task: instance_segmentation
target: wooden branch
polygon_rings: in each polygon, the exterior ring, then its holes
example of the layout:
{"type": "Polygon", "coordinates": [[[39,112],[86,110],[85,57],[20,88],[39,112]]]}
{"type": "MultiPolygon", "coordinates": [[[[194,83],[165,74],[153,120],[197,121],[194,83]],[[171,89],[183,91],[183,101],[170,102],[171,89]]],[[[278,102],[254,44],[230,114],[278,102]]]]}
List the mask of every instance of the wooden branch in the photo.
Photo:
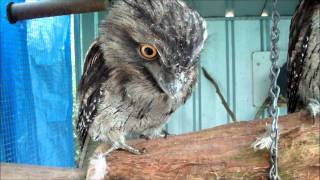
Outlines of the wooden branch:
{"type": "Polygon", "coordinates": [[[77,169],[72,169],[54,168],[44,167],[25,165],[12,164],[8,164],[4,163],[5,164],[0,164],[0,179],[3,180],[22,180],[26,179],[35,180],[54,180],[58,179],[69,180],[75,180],[84,179],[85,177],[85,173],[83,170],[77,169]]]}
{"type": "MultiPolygon", "coordinates": [[[[141,140],[129,142],[135,147],[148,149],[146,153],[142,155],[133,155],[123,151],[114,151],[107,157],[108,171],[106,179],[137,180],[150,179],[154,180],[161,179],[238,179],[266,179],[269,167],[268,151],[264,151],[254,152],[250,146],[258,136],[262,135],[265,131],[266,122],[270,123],[270,119],[245,122],[234,123],[198,132],[149,141],[141,140]]],[[[319,156],[320,152],[319,143],[319,119],[316,124],[312,124],[312,120],[308,119],[305,113],[297,113],[286,116],[280,118],[281,135],[279,147],[279,171],[281,179],[319,179],[320,167],[319,156]]],[[[100,153],[108,149],[108,145],[100,145],[97,149],[95,153],[100,153]]],[[[95,167],[89,166],[89,177],[93,172],[95,167]]]]}

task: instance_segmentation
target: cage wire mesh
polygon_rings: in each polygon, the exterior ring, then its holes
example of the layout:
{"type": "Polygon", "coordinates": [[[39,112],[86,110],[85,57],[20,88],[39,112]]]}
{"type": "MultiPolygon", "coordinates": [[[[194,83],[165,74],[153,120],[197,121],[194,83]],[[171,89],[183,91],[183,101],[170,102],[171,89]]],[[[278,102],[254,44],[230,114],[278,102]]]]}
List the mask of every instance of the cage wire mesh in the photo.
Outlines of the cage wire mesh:
{"type": "MultiPolygon", "coordinates": [[[[1,6],[0,37],[0,150],[0,162],[20,163],[50,166],[69,167],[74,166],[73,151],[72,128],[72,73],[70,39],[70,16],[53,17],[19,22],[13,25],[9,24],[6,18],[6,5],[12,1],[5,0],[0,1],[1,6]]],[[[16,0],[15,2],[25,2],[16,0]]]]}

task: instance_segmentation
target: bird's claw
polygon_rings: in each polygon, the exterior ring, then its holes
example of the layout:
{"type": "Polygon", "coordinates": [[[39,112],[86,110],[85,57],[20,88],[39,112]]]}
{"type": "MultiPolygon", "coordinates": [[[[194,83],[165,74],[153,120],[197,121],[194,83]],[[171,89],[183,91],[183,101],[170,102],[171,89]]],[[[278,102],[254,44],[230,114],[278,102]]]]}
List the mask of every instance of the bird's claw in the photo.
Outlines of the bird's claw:
{"type": "Polygon", "coordinates": [[[163,128],[161,135],[163,135],[163,138],[167,139],[166,138],[171,134],[169,133],[168,132],[168,131],[164,129],[163,128]]]}
{"type": "Polygon", "coordinates": [[[141,138],[148,140],[154,139],[157,138],[164,138],[166,139],[170,134],[165,130],[161,130],[161,132],[159,132],[153,133],[149,135],[141,134],[140,137],[141,138]]]}
{"type": "Polygon", "coordinates": [[[145,153],[146,153],[146,148],[141,148],[143,149],[124,149],[131,153],[135,155],[141,155],[145,153]]]}
{"type": "Polygon", "coordinates": [[[268,149],[269,150],[271,146],[272,140],[273,139],[269,136],[262,136],[258,138],[257,139],[254,143],[253,142],[251,146],[254,150],[255,151],[266,149],[268,149]]]}
{"type": "Polygon", "coordinates": [[[266,132],[261,136],[256,139],[256,141],[251,144],[251,146],[254,150],[255,151],[259,150],[268,149],[268,151],[271,147],[272,141],[273,141],[271,129],[271,125],[266,125],[266,132]]]}
{"type": "Polygon", "coordinates": [[[146,148],[141,148],[143,149],[139,149],[140,154],[145,154],[147,152],[146,148]]]}
{"type": "Polygon", "coordinates": [[[140,155],[145,153],[146,151],[146,149],[145,148],[139,149],[137,149],[126,144],[122,144],[120,148],[121,149],[128,151],[128,152],[133,154],[136,155],[140,155]]]}

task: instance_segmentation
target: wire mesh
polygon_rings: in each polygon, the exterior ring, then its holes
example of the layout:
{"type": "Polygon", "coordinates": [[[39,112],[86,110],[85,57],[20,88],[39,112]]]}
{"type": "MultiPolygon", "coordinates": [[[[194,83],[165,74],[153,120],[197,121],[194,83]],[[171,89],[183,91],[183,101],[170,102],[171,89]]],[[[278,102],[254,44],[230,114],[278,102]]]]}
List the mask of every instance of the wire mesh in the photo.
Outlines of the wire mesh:
{"type": "Polygon", "coordinates": [[[6,4],[10,2],[6,0],[0,2],[1,6],[0,55],[1,60],[0,63],[0,162],[7,162],[52,166],[69,167],[74,166],[73,153],[72,128],[72,89],[70,45],[70,17],[68,16],[39,19],[22,22],[12,25],[7,22],[5,14],[6,4]]]}

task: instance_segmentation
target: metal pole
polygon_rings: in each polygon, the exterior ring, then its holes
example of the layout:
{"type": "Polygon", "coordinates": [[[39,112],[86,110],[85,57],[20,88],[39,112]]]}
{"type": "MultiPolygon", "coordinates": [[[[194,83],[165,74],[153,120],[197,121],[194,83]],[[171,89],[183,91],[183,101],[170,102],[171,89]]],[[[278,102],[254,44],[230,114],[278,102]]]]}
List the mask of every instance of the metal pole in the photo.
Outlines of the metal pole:
{"type": "Polygon", "coordinates": [[[108,5],[109,1],[101,0],[83,0],[61,1],[52,0],[50,1],[28,2],[24,3],[18,3],[10,2],[7,6],[7,18],[10,23],[16,23],[17,21],[29,19],[48,17],[53,16],[57,16],[71,14],[83,13],[90,12],[101,11],[105,10],[108,5]]]}

